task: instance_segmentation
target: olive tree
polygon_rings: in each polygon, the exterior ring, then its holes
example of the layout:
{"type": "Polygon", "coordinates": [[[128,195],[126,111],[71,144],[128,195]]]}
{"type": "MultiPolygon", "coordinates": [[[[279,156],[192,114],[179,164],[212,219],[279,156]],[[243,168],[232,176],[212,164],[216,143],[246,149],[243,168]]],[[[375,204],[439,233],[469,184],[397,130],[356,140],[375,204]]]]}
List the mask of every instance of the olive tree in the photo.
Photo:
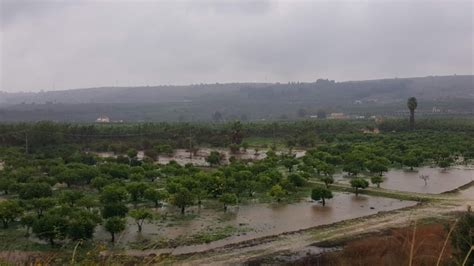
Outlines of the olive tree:
{"type": "Polygon", "coordinates": [[[114,243],[115,241],[115,235],[125,230],[126,228],[126,223],[125,219],[118,217],[112,217],[108,219],[107,219],[104,225],[105,230],[109,232],[111,236],[111,242],[114,243]]]}
{"type": "Polygon", "coordinates": [[[272,186],[269,192],[269,195],[274,198],[279,202],[280,202],[282,198],[286,196],[287,192],[281,185],[277,184],[273,186],[272,186]]]}
{"type": "Polygon", "coordinates": [[[379,175],[375,175],[377,176],[372,176],[371,179],[371,183],[376,185],[378,189],[379,187],[380,189],[380,185],[383,181],[383,177],[379,175]]]}
{"type": "Polygon", "coordinates": [[[359,189],[363,189],[368,187],[369,183],[368,181],[362,178],[353,178],[350,182],[351,185],[354,189],[355,187],[355,193],[358,197],[359,189]]]}
{"type": "Polygon", "coordinates": [[[316,201],[322,200],[322,205],[325,206],[326,201],[324,200],[333,198],[333,196],[332,192],[328,189],[324,187],[319,186],[315,188],[314,188],[311,193],[311,198],[316,201]]]}
{"type": "Polygon", "coordinates": [[[180,186],[179,186],[173,194],[171,198],[171,201],[173,205],[177,206],[181,210],[181,214],[185,214],[185,208],[193,204],[194,202],[194,196],[186,187],[180,186]]]}
{"type": "Polygon", "coordinates": [[[10,200],[0,201],[0,220],[1,220],[3,224],[3,228],[8,228],[9,224],[17,219],[22,216],[23,212],[23,210],[17,201],[10,200]]]}
{"type": "Polygon", "coordinates": [[[145,220],[150,220],[153,218],[153,214],[149,209],[145,208],[140,208],[138,209],[134,209],[130,211],[129,215],[134,219],[136,224],[137,224],[138,229],[138,233],[142,231],[143,222],[144,224],[145,220]]]}
{"type": "Polygon", "coordinates": [[[220,202],[223,203],[224,207],[224,212],[227,211],[228,206],[231,205],[237,204],[238,200],[237,196],[233,193],[224,193],[219,199],[220,202]]]}

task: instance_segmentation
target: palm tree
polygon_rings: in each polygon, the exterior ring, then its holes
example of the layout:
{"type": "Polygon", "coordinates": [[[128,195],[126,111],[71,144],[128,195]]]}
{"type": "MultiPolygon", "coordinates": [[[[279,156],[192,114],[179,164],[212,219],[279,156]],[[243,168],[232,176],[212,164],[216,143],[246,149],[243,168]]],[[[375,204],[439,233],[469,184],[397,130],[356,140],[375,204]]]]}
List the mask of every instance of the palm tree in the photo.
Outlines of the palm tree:
{"type": "Polygon", "coordinates": [[[407,102],[407,105],[410,111],[410,129],[413,130],[414,130],[415,126],[415,110],[417,107],[417,99],[414,97],[410,97],[407,102]]]}

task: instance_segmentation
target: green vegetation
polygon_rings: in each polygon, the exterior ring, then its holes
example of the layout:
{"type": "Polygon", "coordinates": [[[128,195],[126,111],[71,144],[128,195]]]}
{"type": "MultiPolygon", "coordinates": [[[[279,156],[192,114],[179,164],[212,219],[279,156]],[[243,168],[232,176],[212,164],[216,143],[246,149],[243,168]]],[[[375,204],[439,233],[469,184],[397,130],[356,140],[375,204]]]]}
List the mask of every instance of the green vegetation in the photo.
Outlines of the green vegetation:
{"type": "Polygon", "coordinates": [[[455,255],[458,265],[470,265],[474,264],[474,257],[472,254],[472,250],[474,246],[474,237],[473,233],[474,223],[474,213],[469,208],[468,211],[462,214],[455,228],[454,229],[451,241],[453,246],[455,249],[455,255]],[[468,255],[471,254],[471,256],[468,255]]]}
{"type": "Polygon", "coordinates": [[[355,178],[351,180],[350,183],[353,188],[355,188],[355,193],[358,197],[359,189],[363,189],[368,187],[369,184],[368,181],[362,178],[355,178]]]}
{"type": "MultiPolygon", "coordinates": [[[[0,124],[0,159],[4,168],[0,171],[0,219],[4,225],[0,235],[10,240],[21,234],[24,245],[11,244],[20,249],[55,249],[70,242],[81,241],[90,245],[99,244],[94,236],[97,231],[108,232],[112,242],[117,242],[117,236],[132,224],[138,232],[146,231],[146,224],[166,226],[200,218],[200,208],[212,209],[223,215],[232,215],[234,209],[228,206],[274,201],[283,204],[309,196],[324,206],[338,184],[333,185],[335,173],[341,172],[349,178],[356,195],[370,184],[363,177],[370,177],[372,183],[378,187],[384,181],[383,175],[391,168],[415,169],[422,165],[432,165],[447,168],[455,164],[467,164],[474,159],[474,136],[470,125],[459,125],[451,130],[433,130],[426,128],[422,120],[417,120],[416,130],[410,130],[407,121],[389,121],[378,126],[388,128],[379,134],[366,134],[361,130],[376,126],[367,122],[333,121],[309,121],[274,123],[169,124],[78,125],[43,122],[32,124],[0,124]],[[159,156],[172,154],[174,149],[186,147],[191,154],[201,146],[227,148],[236,154],[252,148],[265,155],[262,159],[247,159],[227,158],[216,150],[207,157],[208,167],[200,167],[190,164],[182,165],[173,160],[166,164],[158,164],[156,160],[159,156]],[[115,156],[106,158],[98,157],[96,152],[112,152],[115,156]],[[293,147],[306,150],[306,155],[296,157],[293,147]],[[42,244],[28,242],[24,235],[30,235],[42,244]],[[316,179],[322,182],[315,187],[311,185],[316,179]],[[403,130],[392,132],[391,128],[399,128],[403,130]],[[24,138],[28,136],[28,147],[24,138]],[[142,150],[145,156],[140,158],[142,150]]],[[[179,243],[204,243],[227,237],[239,231],[234,228],[223,227],[218,230],[213,228],[185,240],[167,240],[158,246],[167,247],[179,243]]]]}
{"type": "Polygon", "coordinates": [[[322,205],[325,206],[326,202],[326,201],[324,200],[333,198],[333,194],[332,193],[329,189],[322,187],[317,187],[313,189],[311,193],[311,198],[316,201],[322,200],[322,205]]]}

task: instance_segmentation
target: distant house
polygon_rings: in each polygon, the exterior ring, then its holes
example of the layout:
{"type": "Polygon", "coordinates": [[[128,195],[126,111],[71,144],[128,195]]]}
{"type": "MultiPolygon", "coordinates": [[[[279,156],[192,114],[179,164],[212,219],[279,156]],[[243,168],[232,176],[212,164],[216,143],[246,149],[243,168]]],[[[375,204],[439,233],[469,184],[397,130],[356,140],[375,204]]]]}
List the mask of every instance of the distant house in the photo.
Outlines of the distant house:
{"type": "Polygon", "coordinates": [[[372,128],[374,129],[365,128],[367,129],[363,129],[362,132],[366,134],[379,134],[380,132],[378,128],[372,128]]]}
{"type": "Polygon", "coordinates": [[[331,113],[328,117],[328,119],[347,119],[350,118],[343,113],[331,113]]]}
{"type": "Polygon", "coordinates": [[[99,123],[110,123],[110,118],[104,115],[101,115],[100,117],[96,119],[96,122],[99,123]]]}

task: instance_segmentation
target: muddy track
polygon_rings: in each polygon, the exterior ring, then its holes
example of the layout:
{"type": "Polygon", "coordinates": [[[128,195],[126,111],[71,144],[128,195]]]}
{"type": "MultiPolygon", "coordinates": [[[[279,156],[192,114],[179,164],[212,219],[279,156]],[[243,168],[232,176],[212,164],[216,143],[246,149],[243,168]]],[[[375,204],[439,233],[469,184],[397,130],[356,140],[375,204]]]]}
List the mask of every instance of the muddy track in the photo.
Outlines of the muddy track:
{"type": "MultiPolygon", "coordinates": [[[[409,207],[388,212],[383,212],[373,215],[321,226],[295,232],[286,233],[279,235],[252,240],[226,246],[203,252],[169,257],[163,263],[171,262],[178,265],[196,265],[205,264],[209,265],[238,264],[260,257],[271,256],[284,252],[296,252],[303,249],[308,246],[328,241],[336,241],[340,239],[353,238],[364,234],[380,232],[389,228],[404,227],[416,220],[428,218],[439,218],[443,219],[453,212],[465,210],[468,205],[474,205],[474,198],[465,198],[457,194],[450,194],[430,195],[415,193],[409,193],[394,191],[385,191],[380,189],[376,189],[378,192],[383,191],[388,194],[401,195],[409,196],[428,200],[413,207],[409,207]]],[[[346,189],[346,186],[340,185],[341,189],[346,189]]]]}

